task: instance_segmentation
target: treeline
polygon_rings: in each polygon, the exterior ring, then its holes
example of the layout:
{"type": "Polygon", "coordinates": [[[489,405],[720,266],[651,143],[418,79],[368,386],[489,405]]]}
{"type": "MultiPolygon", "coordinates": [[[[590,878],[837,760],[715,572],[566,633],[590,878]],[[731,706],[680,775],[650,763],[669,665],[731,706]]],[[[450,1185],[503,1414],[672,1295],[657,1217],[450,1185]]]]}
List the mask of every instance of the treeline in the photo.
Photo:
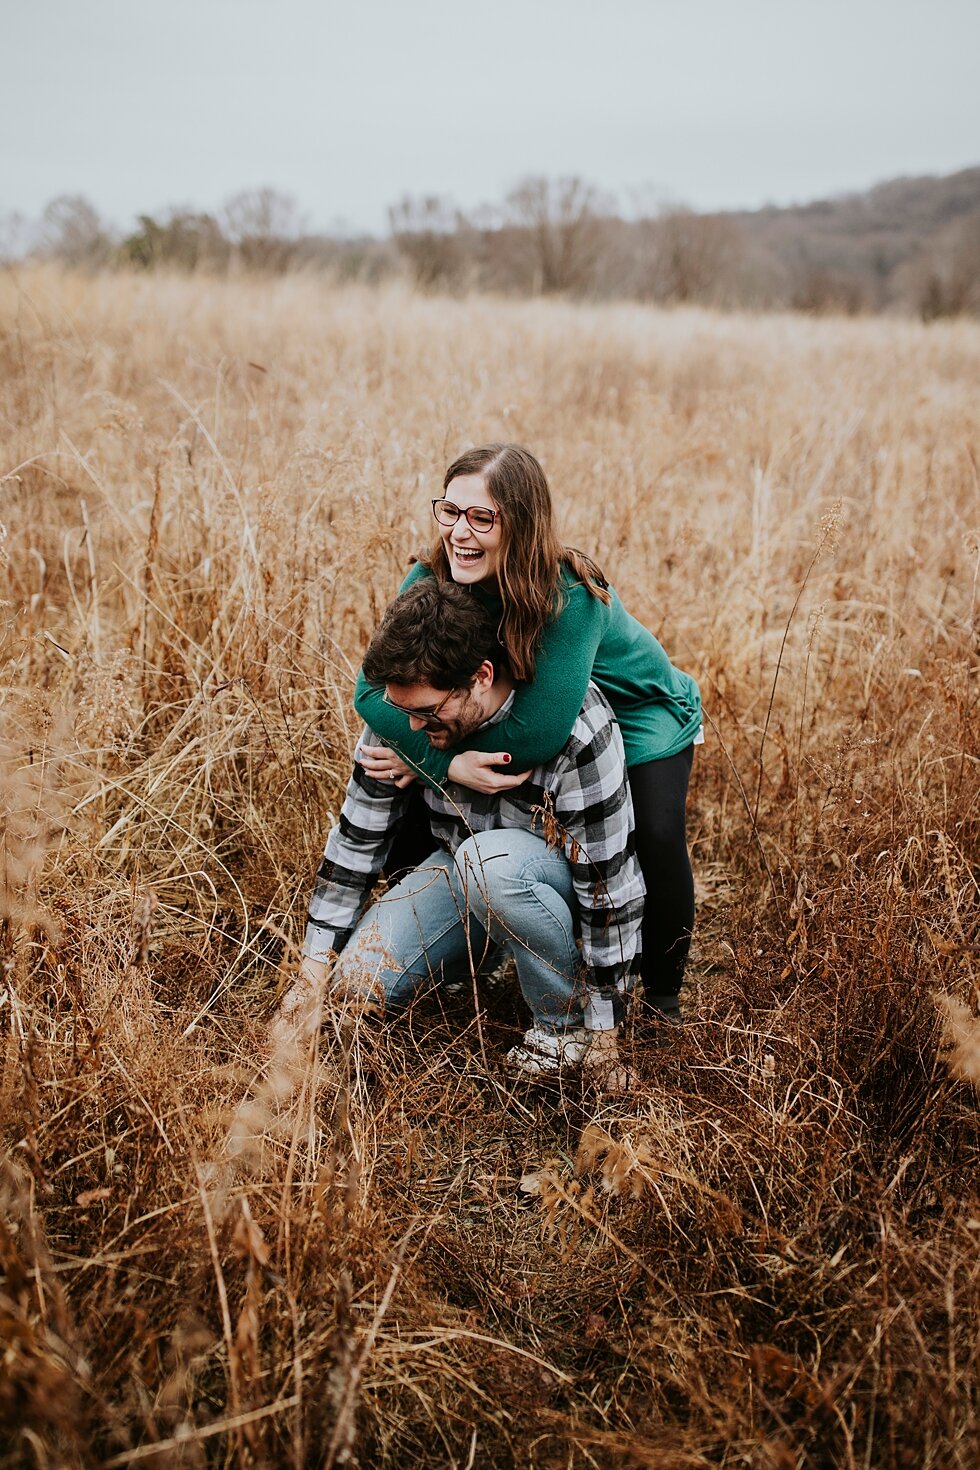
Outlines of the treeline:
{"type": "Polygon", "coordinates": [[[36,222],[15,214],[0,218],[0,259],[7,261],[30,258],[52,259],[78,269],[159,269],[220,274],[236,269],[278,273],[303,267],[340,268],[346,273],[373,279],[397,270],[397,252],[385,242],[311,233],[295,198],[271,187],[239,192],[213,213],[178,207],[165,208],[156,215],[140,214],[131,233],[121,234],[105,221],[88,199],[80,195],[63,195],[51,201],[36,222]]]}
{"type": "Polygon", "coordinates": [[[388,238],[311,233],[294,198],[268,187],[236,194],[215,214],[179,208],[141,217],[125,237],[112,230],[85,197],[67,195],[52,201],[36,225],[9,215],[0,230],[0,254],[8,259],[42,255],[82,268],[170,269],[209,272],[319,269],[370,282],[406,272],[420,289],[446,292],[487,291],[525,295],[560,293],[592,299],[628,299],[725,307],[863,313],[895,310],[927,318],[980,313],[980,167],[952,175],[889,181],[867,192],[794,207],[735,213],[699,213],[680,207],[635,208],[626,218],[601,191],[580,178],[527,178],[497,204],[465,213],[444,197],[406,196],[390,208],[388,238]]]}

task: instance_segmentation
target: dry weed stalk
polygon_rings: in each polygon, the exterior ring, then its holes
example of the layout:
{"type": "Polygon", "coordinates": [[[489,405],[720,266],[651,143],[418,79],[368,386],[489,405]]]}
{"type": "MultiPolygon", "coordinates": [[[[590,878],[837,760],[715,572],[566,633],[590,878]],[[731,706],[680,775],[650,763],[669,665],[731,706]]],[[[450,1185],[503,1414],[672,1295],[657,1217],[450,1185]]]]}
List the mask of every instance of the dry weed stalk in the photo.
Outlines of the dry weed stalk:
{"type": "Polygon", "coordinates": [[[950,1046],[947,1062],[954,1074],[975,1084],[980,1084],[980,1019],[973,1014],[966,1003],[950,995],[943,995],[936,998],[945,1023],[947,1040],[950,1046]]]}

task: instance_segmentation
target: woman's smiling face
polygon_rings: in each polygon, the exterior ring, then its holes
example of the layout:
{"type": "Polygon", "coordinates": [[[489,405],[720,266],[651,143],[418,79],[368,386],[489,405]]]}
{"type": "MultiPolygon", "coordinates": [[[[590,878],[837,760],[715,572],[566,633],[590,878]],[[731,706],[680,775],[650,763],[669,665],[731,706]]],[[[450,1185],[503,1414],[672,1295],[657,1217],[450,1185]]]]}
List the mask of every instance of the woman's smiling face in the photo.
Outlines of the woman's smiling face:
{"type": "MultiPolygon", "coordinates": [[[[503,531],[499,517],[488,532],[476,532],[471,528],[463,513],[452,526],[438,524],[453,579],[461,584],[473,584],[496,577],[502,548],[503,531]]],[[[498,507],[489,492],[482,474],[457,475],[449,484],[445,492],[445,498],[464,512],[474,506],[497,512],[498,507]]]]}

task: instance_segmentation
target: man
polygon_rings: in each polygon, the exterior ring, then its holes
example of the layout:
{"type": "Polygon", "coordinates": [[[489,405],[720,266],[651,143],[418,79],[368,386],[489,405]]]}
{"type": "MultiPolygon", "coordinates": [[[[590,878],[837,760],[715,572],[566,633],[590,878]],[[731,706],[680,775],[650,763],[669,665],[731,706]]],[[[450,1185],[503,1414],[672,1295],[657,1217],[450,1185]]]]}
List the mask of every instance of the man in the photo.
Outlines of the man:
{"type": "MultiPolygon", "coordinates": [[[[435,849],[427,860],[396,883],[357,920],[383,865],[409,798],[406,790],[354,768],[339,821],[330,834],[309,911],[300,984],[284,1008],[295,1015],[300,995],[322,991],[334,955],[332,985],[398,1011],[427,983],[455,982],[489,967],[501,947],[512,954],[533,1024],[508,1060],[532,1075],[584,1060],[611,1075],[617,1067],[616,1040],[639,936],[645,890],[633,846],[633,821],[620,731],[602,694],[591,684],[570,738],[554,758],[503,793],[483,795],[460,785],[424,789],[435,849]]],[[[364,672],[434,745],[450,746],[509,712],[514,690],[491,613],[456,583],[425,579],[392,603],[364,659],[364,672]]]]}

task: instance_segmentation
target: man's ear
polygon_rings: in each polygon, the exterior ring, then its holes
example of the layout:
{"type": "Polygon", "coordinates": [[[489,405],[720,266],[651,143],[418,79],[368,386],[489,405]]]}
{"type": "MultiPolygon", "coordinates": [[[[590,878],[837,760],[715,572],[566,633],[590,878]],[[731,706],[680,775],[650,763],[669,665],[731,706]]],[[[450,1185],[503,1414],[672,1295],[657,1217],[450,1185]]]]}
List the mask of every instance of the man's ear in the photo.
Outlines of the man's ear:
{"type": "Polygon", "coordinates": [[[485,659],[476,672],[473,679],[471,687],[475,689],[489,690],[495,682],[496,672],[494,665],[489,659],[485,659]]]}

